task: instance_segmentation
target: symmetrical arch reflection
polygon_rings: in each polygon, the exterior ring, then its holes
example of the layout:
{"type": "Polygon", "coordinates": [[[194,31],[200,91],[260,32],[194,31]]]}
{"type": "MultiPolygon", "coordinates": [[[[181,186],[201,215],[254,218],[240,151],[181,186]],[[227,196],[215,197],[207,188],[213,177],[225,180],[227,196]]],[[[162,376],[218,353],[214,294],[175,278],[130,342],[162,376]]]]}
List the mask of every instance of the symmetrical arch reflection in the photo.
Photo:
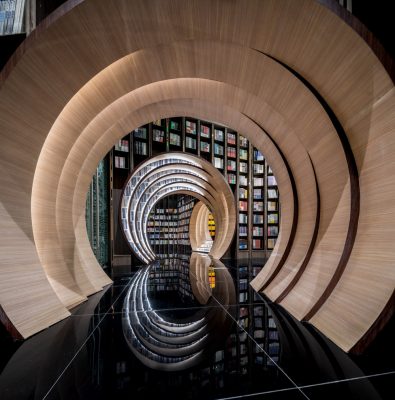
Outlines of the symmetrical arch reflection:
{"type": "MultiPolygon", "coordinates": [[[[204,308],[200,308],[186,321],[173,322],[166,319],[153,309],[147,288],[149,277],[155,266],[151,264],[140,269],[133,278],[124,301],[122,322],[124,335],[127,342],[134,355],[147,366],[154,369],[170,371],[178,371],[190,367],[199,363],[203,356],[223,333],[230,328],[232,320],[230,311],[236,300],[234,283],[228,270],[220,261],[211,259],[210,257],[194,253],[188,262],[189,274],[193,295],[204,308]],[[215,268],[221,283],[221,288],[216,287],[215,300],[208,279],[208,268],[215,268]]],[[[177,263],[178,259],[168,260],[177,263]]]]}

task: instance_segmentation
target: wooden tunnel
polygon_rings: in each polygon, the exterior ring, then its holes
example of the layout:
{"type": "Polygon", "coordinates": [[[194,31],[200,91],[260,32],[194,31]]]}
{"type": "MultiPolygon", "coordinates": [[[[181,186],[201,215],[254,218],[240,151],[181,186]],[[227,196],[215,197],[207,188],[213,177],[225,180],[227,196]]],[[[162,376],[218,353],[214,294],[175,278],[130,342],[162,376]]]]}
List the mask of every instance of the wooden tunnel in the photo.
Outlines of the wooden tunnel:
{"type": "Polygon", "coordinates": [[[70,0],[49,17],[29,36],[3,70],[0,77],[0,186],[0,299],[2,320],[15,336],[26,338],[69,315],[69,309],[110,283],[94,257],[86,234],[85,215],[86,193],[97,164],[117,140],[133,129],[158,118],[184,115],[218,122],[243,133],[266,157],[276,176],[282,200],[280,235],[266,267],[252,282],[253,287],[281,305],[298,319],[308,321],[345,351],[361,351],[393,312],[395,273],[395,181],[395,85],[380,60],[362,37],[324,4],[310,0],[119,0],[110,3],[104,0],[70,0]]]}

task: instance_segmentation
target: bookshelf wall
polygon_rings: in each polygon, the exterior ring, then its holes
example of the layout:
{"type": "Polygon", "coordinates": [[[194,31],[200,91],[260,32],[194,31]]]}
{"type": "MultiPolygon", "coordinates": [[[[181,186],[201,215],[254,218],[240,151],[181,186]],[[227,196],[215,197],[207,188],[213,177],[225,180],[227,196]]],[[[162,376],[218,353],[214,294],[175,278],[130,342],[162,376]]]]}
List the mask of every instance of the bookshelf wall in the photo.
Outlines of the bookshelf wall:
{"type": "Polygon", "coordinates": [[[191,247],[189,237],[189,222],[196,200],[192,195],[171,195],[158,201],[158,202],[153,208],[149,217],[148,224],[148,238],[153,251],[157,254],[158,258],[164,259],[169,257],[177,257],[180,255],[186,255],[191,254],[191,247]]]}
{"type": "MultiPolygon", "coordinates": [[[[141,127],[128,134],[113,147],[111,154],[111,192],[112,204],[111,255],[112,265],[131,264],[131,255],[122,235],[118,220],[118,205],[121,192],[129,174],[135,167],[148,158],[169,151],[180,151],[200,156],[213,164],[224,176],[234,194],[238,210],[238,223],[234,241],[225,257],[238,258],[263,257],[273,249],[278,233],[280,213],[278,191],[274,176],[263,155],[241,134],[221,125],[188,117],[177,117],[157,120],[141,127]]],[[[177,232],[178,240],[187,241],[186,221],[184,222],[184,232],[177,232]]]]}

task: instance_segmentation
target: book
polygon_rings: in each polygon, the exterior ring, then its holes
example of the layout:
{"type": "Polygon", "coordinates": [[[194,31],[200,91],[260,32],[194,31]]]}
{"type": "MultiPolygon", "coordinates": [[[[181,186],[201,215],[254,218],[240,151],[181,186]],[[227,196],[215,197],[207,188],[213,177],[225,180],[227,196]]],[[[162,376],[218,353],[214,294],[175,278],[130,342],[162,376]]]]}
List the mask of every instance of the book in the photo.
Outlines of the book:
{"type": "Polygon", "coordinates": [[[186,148],[195,149],[196,149],[196,139],[191,137],[186,137],[185,140],[185,144],[186,148]]]}
{"type": "Polygon", "coordinates": [[[228,147],[227,150],[227,154],[228,158],[236,158],[236,148],[232,147],[228,147]]]}
{"type": "Polygon", "coordinates": [[[240,160],[248,160],[248,150],[244,149],[239,149],[239,156],[240,160]]]}
{"type": "Polygon", "coordinates": [[[270,224],[277,224],[278,222],[278,214],[274,214],[272,213],[267,215],[267,222],[270,224]]]}
{"type": "Polygon", "coordinates": [[[253,180],[253,185],[256,186],[264,186],[264,180],[265,179],[261,178],[254,177],[253,180]]]}
{"type": "Polygon", "coordinates": [[[136,141],[134,143],[134,153],[137,155],[147,155],[147,144],[146,142],[136,141]]]}
{"type": "Polygon", "coordinates": [[[200,147],[201,151],[206,152],[210,152],[210,143],[202,141],[200,143],[200,147]]]}
{"type": "Polygon", "coordinates": [[[221,145],[217,143],[214,143],[214,153],[215,155],[219,155],[223,156],[224,154],[224,147],[221,145]]]}
{"type": "Polygon", "coordinates": [[[219,129],[214,129],[214,139],[217,141],[223,142],[224,140],[224,131],[223,131],[219,129]]]}
{"type": "Polygon", "coordinates": [[[239,188],[239,198],[242,199],[247,199],[248,197],[248,193],[247,189],[243,188],[239,188]]]}
{"type": "Polygon", "coordinates": [[[236,171],[236,161],[231,160],[227,160],[227,170],[230,171],[236,171]]]}
{"type": "Polygon", "coordinates": [[[275,177],[271,175],[272,176],[267,176],[268,187],[269,186],[276,186],[277,184],[276,179],[275,177]]]}
{"type": "Polygon", "coordinates": [[[157,142],[164,143],[165,132],[162,130],[157,129],[153,129],[153,136],[152,140],[157,142]]]}
{"type": "Polygon", "coordinates": [[[262,153],[258,150],[256,149],[254,149],[253,154],[253,160],[256,161],[264,161],[264,157],[262,153]]]}
{"type": "Polygon", "coordinates": [[[253,203],[253,210],[256,211],[262,211],[264,210],[264,206],[263,202],[259,202],[255,201],[253,203]]]}
{"type": "Polygon", "coordinates": [[[248,147],[248,139],[245,137],[241,135],[239,135],[239,146],[242,147],[248,147]]]}
{"type": "Polygon", "coordinates": [[[181,136],[179,134],[171,133],[170,134],[169,141],[170,145],[179,146],[180,148],[181,144],[181,136]]]}
{"type": "Polygon", "coordinates": [[[244,162],[240,162],[239,165],[239,172],[242,173],[248,173],[248,163],[244,162]]]}
{"type": "Polygon", "coordinates": [[[239,217],[239,224],[248,224],[248,215],[246,214],[241,214],[240,212],[239,217]]]}
{"type": "Polygon", "coordinates": [[[196,122],[190,121],[191,120],[186,120],[185,125],[185,131],[187,134],[196,135],[196,122]]]}
{"type": "Polygon", "coordinates": [[[248,180],[246,176],[242,175],[240,175],[239,178],[239,185],[242,186],[248,186],[248,180]]]}
{"type": "Polygon", "coordinates": [[[147,129],[145,127],[141,127],[134,130],[134,138],[145,139],[147,139],[147,129]]]}
{"type": "Polygon", "coordinates": [[[224,160],[222,158],[214,157],[214,166],[219,169],[223,169],[224,167],[224,160]]]}
{"type": "Polygon", "coordinates": [[[246,211],[244,212],[248,211],[248,202],[243,200],[241,201],[239,201],[239,210],[242,211],[246,211]]]}
{"type": "Polygon", "coordinates": [[[210,138],[211,134],[210,127],[202,124],[200,127],[200,133],[201,137],[208,138],[210,138]]]}
{"type": "Polygon", "coordinates": [[[124,139],[121,139],[120,141],[119,139],[115,145],[115,150],[117,151],[128,152],[129,150],[129,141],[124,139]]]}
{"type": "Polygon", "coordinates": [[[234,174],[229,174],[227,175],[228,181],[228,183],[231,184],[236,184],[236,175],[234,174]]]}
{"type": "Polygon", "coordinates": [[[170,129],[176,130],[180,130],[180,125],[178,121],[170,120],[170,129]]]}
{"type": "Polygon", "coordinates": [[[253,166],[254,175],[255,174],[263,174],[264,172],[264,165],[262,164],[258,164],[254,163],[253,166]]]}
{"type": "Polygon", "coordinates": [[[233,133],[228,132],[227,135],[227,143],[232,145],[236,145],[236,135],[233,133]]]}

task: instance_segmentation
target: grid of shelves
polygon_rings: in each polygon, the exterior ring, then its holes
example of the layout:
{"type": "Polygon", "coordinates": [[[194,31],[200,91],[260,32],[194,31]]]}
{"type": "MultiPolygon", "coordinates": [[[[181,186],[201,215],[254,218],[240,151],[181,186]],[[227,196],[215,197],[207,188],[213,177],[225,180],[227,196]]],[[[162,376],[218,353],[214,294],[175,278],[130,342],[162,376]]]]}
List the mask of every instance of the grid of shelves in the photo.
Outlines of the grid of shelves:
{"type": "Polygon", "coordinates": [[[114,159],[114,168],[126,170],[129,170],[130,166],[129,147],[129,136],[126,136],[128,137],[118,140],[114,147],[113,153],[114,159]]]}
{"type": "Polygon", "coordinates": [[[179,254],[190,254],[191,252],[190,242],[189,235],[189,225],[190,219],[196,200],[194,197],[188,195],[184,195],[179,197],[177,204],[178,216],[178,229],[177,240],[178,250],[177,250],[179,254]]]}
{"type": "Polygon", "coordinates": [[[176,206],[177,197],[173,196],[169,196],[164,199],[158,201],[158,202],[152,210],[148,220],[148,238],[152,248],[159,258],[170,256],[176,256],[178,253],[177,245],[178,239],[178,210],[176,206]]]}
{"type": "MultiPolygon", "coordinates": [[[[133,161],[134,166],[139,164],[148,158],[149,154],[149,126],[143,126],[136,129],[132,132],[131,138],[133,139],[133,153],[130,157],[133,161]]],[[[131,170],[132,168],[133,166],[131,166],[131,170]]]]}
{"type": "Polygon", "coordinates": [[[252,172],[253,176],[252,181],[252,199],[253,203],[252,218],[252,250],[264,250],[265,238],[264,232],[265,230],[265,209],[264,204],[265,198],[264,194],[265,190],[265,160],[263,155],[257,148],[253,148],[253,164],[252,172]]]}
{"type": "MultiPolygon", "coordinates": [[[[277,184],[273,175],[263,156],[257,154],[251,143],[242,135],[228,128],[217,124],[188,117],[178,117],[158,120],[145,125],[128,134],[114,146],[111,157],[112,161],[111,170],[112,228],[111,241],[119,241],[123,237],[118,225],[118,206],[115,204],[120,196],[120,192],[129,174],[135,167],[148,158],[169,151],[181,151],[201,156],[213,164],[221,173],[229,184],[234,195],[237,209],[237,232],[228,256],[235,257],[261,256],[260,252],[272,251],[278,235],[280,212],[277,184]]],[[[130,254],[128,247],[112,243],[113,256],[130,254]]]]}
{"type": "Polygon", "coordinates": [[[197,120],[196,120],[189,118],[185,118],[185,149],[184,147],[185,152],[188,152],[194,154],[198,154],[197,138],[198,126],[197,120]]]}
{"type": "Polygon", "coordinates": [[[169,150],[172,151],[182,151],[183,142],[182,127],[182,118],[173,118],[167,121],[169,134],[169,150]]]}
{"type": "Polygon", "coordinates": [[[268,250],[272,250],[274,247],[278,236],[279,230],[279,196],[278,192],[277,183],[270,166],[267,166],[267,230],[267,246],[268,250]]]}
{"type": "Polygon", "coordinates": [[[248,284],[259,272],[263,266],[254,265],[251,263],[237,265],[237,293],[239,302],[238,307],[238,331],[235,340],[233,353],[239,355],[239,373],[245,375],[251,372],[248,368],[252,369],[254,365],[263,365],[265,369],[272,369],[276,372],[275,362],[279,362],[280,352],[280,345],[278,331],[274,318],[269,308],[264,304],[259,296],[248,284]],[[247,333],[254,338],[254,342],[247,340],[247,333]]]}
{"type": "MultiPolygon", "coordinates": [[[[238,247],[239,251],[248,251],[250,248],[250,239],[251,233],[249,228],[250,226],[250,217],[249,215],[251,211],[249,179],[250,169],[250,161],[249,142],[244,136],[238,135],[238,155],[237,159],[239,184],[238,185],[239,225],[238,229],[239,235],[238,247]]],[[[231,150],[231,154],[233,154],[233,150],[231,150]]],[[[235,133],[236,139],[237,141],[237,136],[235,133]]]]}

